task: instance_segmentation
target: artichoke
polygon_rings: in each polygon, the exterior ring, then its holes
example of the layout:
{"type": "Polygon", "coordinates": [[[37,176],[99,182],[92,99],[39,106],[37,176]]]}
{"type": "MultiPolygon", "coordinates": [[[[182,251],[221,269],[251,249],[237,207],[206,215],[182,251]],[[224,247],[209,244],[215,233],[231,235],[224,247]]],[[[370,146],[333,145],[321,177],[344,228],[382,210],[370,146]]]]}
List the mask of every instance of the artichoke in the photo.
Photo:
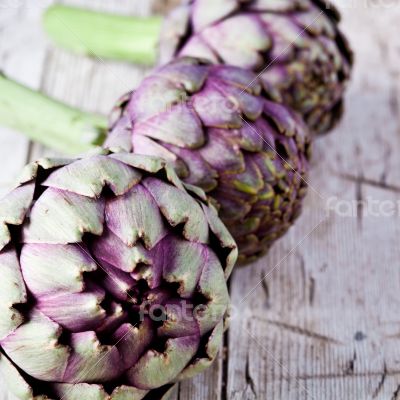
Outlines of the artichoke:
{"type": "Polygon", "coordinates": [[[346,39],[338,28],[340,13],[330,4],[321,0],[220,0],[216,1],[202,0],[186,0],[183,6],[174,10],[165,22],[160,45],[160,61],[164,63],[178,56],[191,56],[210,59],[214,63],[223,63],[253,70],[259,74],[264,85],[277,100],[282,101],[300,113],[312,131],[316,133],[324,133],[332,129],[339,120],[343,112],[343,96],[350,74],[353,61],[353,56],[346,39]]]}
{"type": "Polygon", "coordinates": [[[209,366],[215,357],[223,334],[229,299],[226,281],[234,265],[237,252],[235,243],[200,190],[181,183],[171,167],[156,158],[104,151],[79,160],[43,159],[28,166],[15,189],[0,202],[0,266],[2,278],[0,284],[0,371],[6,374],[10,389],[19,399],[116,400],[161,399],[175,381],[193,376],[209,366]]]}
{"type": "Polygon", "coordinates": [[[252,72],[235,67],[208,64],[193,58],[182,58],[174,61],[156,71],[143,81],[137,90],[124,96],[117,105],[112,116],[110,134],[105,143],[105,147],[165,158],[173,164],[179,176],[187,183],[202,188],[220,209],[220,216],[238,243],[241,262],[251,260],[265,253],[274,241],[285,233],[299,215],[307,187],[306,180],[309,165],[310,147],[310,135],[300,117],[285,106],[267,99],[270,94],[252,72]]]}
{"type": "Polygon", "coordinates": [[[78,52],[107,58],[124,60],[149,65],[156,63],[164,64],[178,56],[193,56],[207,59],[215,63],[222,63],[249,69],[259,74],[265,87],[277,101],[282,101],[299,112],[314,133],[325,133],[334,127],[343,113],[343,97],[350,75],[353,62],[353,54],[344,35],[339,30],[340,14],[328,1],[319,0],[184,0],[182,6],[175,9],[164,22],[155,15],[146,19],[92,12],[58,4],[49,8],[44,19],[46,31],[58,44],[78,52]]]}

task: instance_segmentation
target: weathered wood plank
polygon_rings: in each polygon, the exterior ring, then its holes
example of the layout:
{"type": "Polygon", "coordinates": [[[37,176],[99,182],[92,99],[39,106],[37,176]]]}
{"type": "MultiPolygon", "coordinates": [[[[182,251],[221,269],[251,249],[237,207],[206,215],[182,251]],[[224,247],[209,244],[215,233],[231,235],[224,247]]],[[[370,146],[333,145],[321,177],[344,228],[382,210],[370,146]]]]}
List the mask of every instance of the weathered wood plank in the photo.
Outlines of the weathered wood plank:
{"type": "MultiPolygon", "coordinates": [[[[27,1],[20,1],[0,0],[0,70],[14,79],[35,88],[39,87],[42,74],[42,67],[44,62],[46,45],[39,23],[44,1],[39,4],[31,4],[27,1]]],[[[0,158],[1,162],[0,177],[0,196],[4,195],[14,182],[16,177],[27,160],[28,142],[21,134],[1,127],[0,132],[0,158]]]]}
{"type": "Polygon", "coordinates": [[[314,170],[310,179],[311,187],[303,216],[289,235],[277,244],[269,255],[249,269],[236,270],[232,283],[232,295],[237,314],[231,325],[229,344],[227,399],[396,399],[400,397],[400,343],[398,310],[400,305],[399,237],[400,223],[398,202],[400,178],[398,152],[400,148],[399,101],[399,36],[389,35],[400,15],[399,7],[386,8],[364,3],[344,9],[344,25],[356,50],[356,68],[349,94],[345,121],[332,135],[317,142],[314,170]],[[354,216],[345,216],[351,206],[355,211],[354,216]],[[330,213],[326,211],[327,205],[336,206],[330,213]]]}

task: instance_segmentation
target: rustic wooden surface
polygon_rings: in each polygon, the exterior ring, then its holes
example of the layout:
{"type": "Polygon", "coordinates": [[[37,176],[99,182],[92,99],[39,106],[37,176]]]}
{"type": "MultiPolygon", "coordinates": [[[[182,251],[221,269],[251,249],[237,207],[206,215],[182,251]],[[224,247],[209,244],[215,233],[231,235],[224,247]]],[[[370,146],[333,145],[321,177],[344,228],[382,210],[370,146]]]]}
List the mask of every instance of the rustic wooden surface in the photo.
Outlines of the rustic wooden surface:
{"type": "MultiPolygon", "coordinates": [[[[302,217],[290,234],[278,243],[267,257],[248,268],[236,270],[230,283],[235,315],[225,339],[225,353],[210,371],[192,381],[179,384],[175,399],[188,400],[396,400],[400,399],[400,211],[390,217],[383,213],[369,212],[365,201],[386,207],[400,202],[400,36],[398,30],[400,18],[400,3],[396,0],[353,0],[340,3],[344,16],[343,27],[356,51],[355,75],[347,97],[347,112],[343,122],[333,134],[316,142],[313,171],[310,180],[311,188],[302,217]],[[360,215],[347,216],[349,204],[363,200],[356,208],[360,215]],[[336,210],[328,211],[328,204],[337,204],[336,210]]],[[[40,15],[52,0],[0,0],[0,68],[12,77],[74,105],[98,112],[107,112],[118,96],[138,84],[145,71],[131,66],[77,57],[53,48],[46,40],[40,28],[40,15]]],[[[0,128],[0,194],[4,194],[25,162],[50,152],[30,143],[17,133],[0,128]]],[[[81,4],[94,8],[144,15],[156,10],[161,13],[165,6],[165,1],[121,0],[69,0],[68,3],[81,4]]],[[[0,400],[11,400],[5,390],[0,382],[0,400]]]]}

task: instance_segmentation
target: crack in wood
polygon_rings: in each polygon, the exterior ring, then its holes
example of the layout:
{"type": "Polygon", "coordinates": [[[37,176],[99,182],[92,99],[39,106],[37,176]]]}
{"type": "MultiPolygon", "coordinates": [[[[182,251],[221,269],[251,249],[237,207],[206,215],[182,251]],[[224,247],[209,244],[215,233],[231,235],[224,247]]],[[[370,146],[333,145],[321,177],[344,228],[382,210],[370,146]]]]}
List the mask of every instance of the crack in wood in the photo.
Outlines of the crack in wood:
{"type": "Polygon", "coordinates": [[[383,165],[383,170],[380,179],[381,184],[386,184],[386,180],[389,172],[390,172],[390,161],[392,154],[392,150],[390,146],[389,145],[386,149],[384,156],[383,165]]]}
{"type": "Polygon", "coordinates": [[[345,371],[345,375],[352,375],[354,374],[355,364],[357,359],[357,355],[355,350],[353,356],[353,357],[349,362],[347,367],[345,371]]]}
{"type": "Polygon", "coordinates": [[[303,254],[299,253],[297,253],[297,257],[299,258],[301,275],[303,282],[302,287],[304,291],[304,302],[308,301],[306,299],[310,300],[310,296],[312,295],[308,289],[307,281],[308,281],[306,268],[305,261],[303,254]]]}
{"type": "Polygon", "coordinates": [[[250,370],[250,366],[249,353],[247,355],[246,362],[245,373],[245,377],[247,384],[250,388],[251,391],[255,397],[256,399],[257,397],[257,392],[255,382],[252,377],[251,374],[250,370]]]}
{"type": "MultiPolygon", "coordinates": [[[[220,396],[221,400],[229,400],[228,393],[228,385],[229,363],[229,331],[227,330],[224,334],[223,338],[222,351],[222,355],[221,378],[221,394],[220,396]]],[[[229,292],[231,292],[231,279],[227,282],[229,292]]]]}
{"type": "Polygon", "coordinates": [[[315,279],[312,277],[308,278],[308,276],[306,266],[306,262],[302,253],[297,253],[297,257],[299,258],[300,265],[301,277],[303,281],[303,285],[302,285],[304,292],[303,297],[304,295],[304,302],[307,302],[307,298],[311,306],[314,300],[315,279]]]}
{"type": "MultiPolygon", "coordinates": [[[[346,375],[343,373],[338,373],[309,375],[289,376],[291,377],[283,376],[278,379],[283,379],[288,380],[292,379],[303,380],[317,380],[347,378],[370,378],[377,377],[382,378],[382,372],[362,372],[360,373],[354,373],[351,375],[346,375]]],[[[386,371],[385,378],[390,377],[395,377],[400,376],[400,371],[386,371]]]]}
{"type": "Polygon", "coordinates": [[[399,400],[400,390],[400,385],[398,385],[396,389],[393,393],[393,397],[392,395],[391,400],[399,400]]]}
{"type": "Polygon", "coordinates": [[[341,173],[336,176],[338,176],[348,181],[355,182],[360,181],[360,183],[368,185],[396,193],[400,193],[400,187],[398,186],[385,183],[371,179],[363,177],[356,176],[349,174],[345,173],[341,173]]]}
{"type": "Polygon", "coordinates": [[[263,271],[261,271],[261,285],[265,295],[266,299],[266,308],[271,308],[271,303],[270,292],[268,284],[267,279],[266,279],[263,271]]]}
{"type": "Polygon", "coordinates": [[[359,173],[357,180],[355,181],[356,187],[356,196],[357,212],[357,216],[358,226],[361,231],[362,229],[362,223],[364,212],[364,205],[362,187],[362,181],[363,177],[362,173],[359,173]]]}
{"type": "Polygon", "coordinates": [[[377,398],[377,397],[382,389],[384,385],[387,375],[387,367],[385,362],[384,364],[384,368],[383,373],[376,389],[374,390],[373,395],[373,399],[377,398]]]}
{"type": "Polygon", "coordinates": [[[315,297],[315,290],[316,282],[315,278],[311,276],[309,279],[309,303],[312,307],[313,306],[315,297]]]}
{"type": "Polygon", "coordinates": [[[336,339],[314,332],[309,330],[308,329],[285,323],[285,322],[271,320],[266,318],[264,321],[270,324],[289,331],[296,334],[308,337],[309,338],[321,341],[326,343],[333,344],[344,344],[336,339]]]}
{"type": "MultiPolygon", "coordinates": [[[[382,372],[371,372],[355,373],[351,375],[346,375],[343,373],[338,373],[309,375],[289,376],[285,375],[279,376],[279,380],[286,381],[286,382],[293,381],[311,381],[315,380],[315,381],[343,379],[350,378],[356,379],[357,378],[372,378],[376,377],[381,379],[376,390],[375,388],[374,394],[377,393],[375,397],[371,398],[377,398],[384,384],[385,380],[389,377],[396,377],[400,376],[400,371],[389,371],[385,370],[383,375],[382,372]]],[[[400,400],[400,384],[394,392],[392,398],[389,400],[400,400]]],[[[231,395],[228,399],[234,398],[234,395],[239,394],[243,395],[247,390],[238,390],[236,389],[229,394],[231,395]]],[[[275,380],[270,380],[271,385],[275,380]]]]}

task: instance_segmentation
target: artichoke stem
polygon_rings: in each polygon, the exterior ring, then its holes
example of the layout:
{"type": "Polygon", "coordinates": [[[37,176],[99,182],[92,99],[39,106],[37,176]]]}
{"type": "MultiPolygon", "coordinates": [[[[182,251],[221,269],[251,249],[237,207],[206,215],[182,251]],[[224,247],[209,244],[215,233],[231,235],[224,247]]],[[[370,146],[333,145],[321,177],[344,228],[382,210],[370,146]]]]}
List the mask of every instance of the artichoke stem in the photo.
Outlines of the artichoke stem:
{"type": "Polygon", "coordinates": [[[74,155],[85,152],[96,146],[101,145],[104,141],[107,130],[107,118],[94,114],[86,113],[63,104],[44,95],[21,85],[0,74],[0,124],[22,132],[31,139],[58,151],[68,154],[74,155]]]}
{"type": "Polygon", "coordinates": [[[44,27],[48,34],[58,45],[74,52],[100,58],[122,60],[148,66],[154,65],[157,59],[157,48],[162,25],[162,18],[155,16],[145,18],[129,16],[116,15],[86,10],[80,8],[60,5],[55,5],[48,8],[44,16],[44,27]]]}

